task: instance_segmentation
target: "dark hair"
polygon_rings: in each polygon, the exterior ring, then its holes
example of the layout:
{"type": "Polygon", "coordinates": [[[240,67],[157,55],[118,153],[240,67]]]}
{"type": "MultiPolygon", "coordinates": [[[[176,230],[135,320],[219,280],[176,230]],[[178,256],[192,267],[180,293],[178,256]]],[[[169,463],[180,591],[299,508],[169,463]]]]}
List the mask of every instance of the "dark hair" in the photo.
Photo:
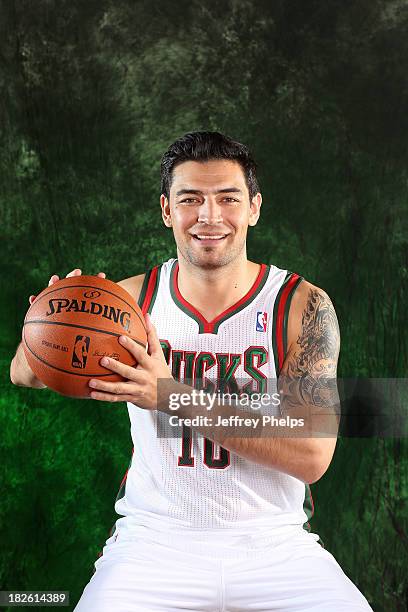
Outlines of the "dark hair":
{"type": "Polygon", "coordinates": [[[212,160],[223,159],[235,161],[239,163],[244,173],[251,200],[259,190],[256,174],[256,165],[247,147],[218,132],[205,131],[189,132],[177,139],[167,150],[164,154],[161,161],[161,193],[169,198],[173,169],[179,164],[186,161],[196,161],[203,162],[212,160]]]}

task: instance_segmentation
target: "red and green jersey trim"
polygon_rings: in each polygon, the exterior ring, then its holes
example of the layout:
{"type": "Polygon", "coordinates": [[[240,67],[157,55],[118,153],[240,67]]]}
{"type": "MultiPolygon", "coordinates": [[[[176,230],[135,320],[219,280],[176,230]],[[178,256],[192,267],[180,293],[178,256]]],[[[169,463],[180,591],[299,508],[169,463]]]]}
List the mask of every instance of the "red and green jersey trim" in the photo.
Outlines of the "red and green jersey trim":
{"type": "MultiPolygon", "coordinates": [[[[278,293],[275,301],[273,314],[272,343],[275,362],[276,375],[278,377],[283,365],[287,352],[287,346],[288,320],[290,307],[293,296],[297,288],[304,278],[295,273],[288,272],[278,293]]],[[[308,520],[303,524],[303,528],[310,533],[311,530],[310,521],[314,513],[314,502],[309,484],[305,484],[305,498],[303,508],[308,520]]],[[[323,541],[319,537],[319,543],[324,547],[323,541]]]]}
{"type": "Polygon", "coordinates": [[[295,273],[288,272],[282,285],[277,295],[274,306],[273,315],[272,338],[273,354],[274,352],[276,374],[279,375],[285,359],[287,351],[287,332],[289,311],[292,298],[296,289],[304,278],[295,273]]]}
{"type": "Polygon", "coordinates": [[[127,478],[128,473],[131,466],[134,452],[134,446],[132,450],[132,455],[130,460],[129,465],[124,475],[120,484],[118,492],[116,498],[115,503],[124,497],[127,478]]]}
{"type": "Polygon", "coordinates": [[[161,266],[156,266],[148,271],[145,275],[141,291],[138,302],[143,314],[149,313],[150,314],[154,305],[157,295],[160,280],[161,266]]]}
{"type": "MultiPolygon", "coordinates": [[[[311,530],[310,521],[314,514],[314,504],[311,490],[309,484],[305,484],[305,498],[303,508],[307,516],[307,521],[303,524],[303,528],[308,532],[312,531],[311,530]]],[[[324,544],[323,540],[319,537],[318,543],[324,548],[324,544]]]]}
{"type": "MultiPolygon", "coordinates": [[[[120,484],[118,492],[116,498],[115,503],[124,497],[127,478],[128,473],[131,466],[134,452],[134,446],[132,449],[132,454],[129,465],[124,475],[120,484]]],[[[115,534],[116,530],[116,521],[110,530],[109,534],[109,538],[115,534]]],[[[98,558],[102,557],[103,551],[101,550],[98,554],[98,558]]],[[[93,574],[97,570],[94,566],[93,574]]]]}
{"type": "Polygon", "coordinates": [[[252,302],[257,296],[265,285],[269,273],[270,267],[265,264],[260,264],[260,269],[253,285],[249,291],[236,303],[221,313],[211,321],[207,321],[201,313],[181,295],[178,286],[178,272],[179,270],[178,261],[174,261],[170,276],[170,292],[173,300],[179,308],[198,323],[200,334],[204,333],[217,334],[221,324],[239,312],[252,302]]]}

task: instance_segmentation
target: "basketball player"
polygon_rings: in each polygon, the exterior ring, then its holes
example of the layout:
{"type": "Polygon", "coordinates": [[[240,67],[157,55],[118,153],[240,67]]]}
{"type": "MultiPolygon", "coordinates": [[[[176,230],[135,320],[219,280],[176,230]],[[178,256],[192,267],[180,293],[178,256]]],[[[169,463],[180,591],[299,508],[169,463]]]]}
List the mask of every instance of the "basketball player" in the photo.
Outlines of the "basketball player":
{"type": "MultiPolygon", "coordinates": [[[[282,402],[274,414],[309,415],[311,406],[333,416],[333,394],[328,383],[335,376],[339,349],[339,332],[333,305],[325,292],[288,270],[247,260],[246,241],[248,228],[258,222],[262,200],[255,174],[255,166],[246,147],[217,132],[197,132],[184,135],[169,147],[162,160],[161,212],[164,224],[173,230],[178,256],[141,275],[129,277],[119,283],[136,298],[145,314],[148,334],[148,352],[129,339],[119,339],[139,362],[136,368],[103,357],[102,365],[126,379],[118,383],[90,380],[91,397],[98,401],[127,402],[134,450],[115,505],[119,518],[78,604],[75,612],[219,611],[340,612],[371,610],[367,601],[309,527],[312,505],[309,484],[317,481],[328,469],[336,445],[337,421],[331,435],[295,435],[273,435],[256,425],[256,435],[250,435],[250,427],[214,426],[219,419],[238,418],[241,413],[237,404],[223,405],[220,397],[211,404],[210,396],[221,380],[226,390],[262,392],[277,386],[283,389],[282,402]],[[181,437],[168,435],[170,419],[175,416],[182,420],[181,437]],[[205,383],[206,391],[197,406],[193,401],[193,387],[198,380],[205,383]],[[187,401],[182,405],[180,393],[186,393],[187,401]],[[201,417],[194,425],[186,418],[201,417]],[[179,397],[177,411],[172,403],[179,397]],[[212,422],[202,420],[211,415],[212,422]]],[[[40,387],[18,349],[11,371],[13,383],[40,387]]],[[[82,274],[78,268],[69,275],[82,274]]]]}

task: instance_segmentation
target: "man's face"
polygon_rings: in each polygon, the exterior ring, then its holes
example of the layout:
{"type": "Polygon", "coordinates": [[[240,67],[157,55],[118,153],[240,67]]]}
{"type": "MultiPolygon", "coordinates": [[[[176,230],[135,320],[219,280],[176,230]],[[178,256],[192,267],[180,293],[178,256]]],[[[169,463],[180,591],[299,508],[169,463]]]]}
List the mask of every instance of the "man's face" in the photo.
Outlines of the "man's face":
{"type": "Polygon", "coordinates": [[[179,164],[173,171],[173,179],[170,191],[170,202],[162,194],[161,201],[163,220],[168,227],[172,227],[179,255],[189,263],[207,269],[222,267],[242,256],[246,257],[246,240],[248,225],[255,225],[258,219],[262,196],[258,193],[251,201],[242,168],[237,162],[228,160],[212,160],[207,162],[190,161],[179,164]]]}

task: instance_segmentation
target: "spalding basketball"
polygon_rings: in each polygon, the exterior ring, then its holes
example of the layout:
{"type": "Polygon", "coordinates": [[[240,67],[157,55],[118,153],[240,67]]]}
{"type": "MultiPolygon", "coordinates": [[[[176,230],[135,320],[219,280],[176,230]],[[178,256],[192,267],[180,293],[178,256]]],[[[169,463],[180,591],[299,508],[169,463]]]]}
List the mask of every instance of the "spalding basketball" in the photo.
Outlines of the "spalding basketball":
{"type": "Polygon", "coordinates": [[[36,376],[48,387],[66,396],[86,398],[90,396],[89,379],[96,378],[107,381],[122,381],[120,376],[100,364],[101,357],[107,356],[131,366],[137,365],[133,356],[118,341],[120,335],[128,335],[145,349],[147,340],[144,318],[138,305],[129,293],[117,284],[109,280],[94,276],[76,276],[59,280],[39,294],[29,309],[25,318],[22,337],[25,354],[29,365],[36,376]]]}

